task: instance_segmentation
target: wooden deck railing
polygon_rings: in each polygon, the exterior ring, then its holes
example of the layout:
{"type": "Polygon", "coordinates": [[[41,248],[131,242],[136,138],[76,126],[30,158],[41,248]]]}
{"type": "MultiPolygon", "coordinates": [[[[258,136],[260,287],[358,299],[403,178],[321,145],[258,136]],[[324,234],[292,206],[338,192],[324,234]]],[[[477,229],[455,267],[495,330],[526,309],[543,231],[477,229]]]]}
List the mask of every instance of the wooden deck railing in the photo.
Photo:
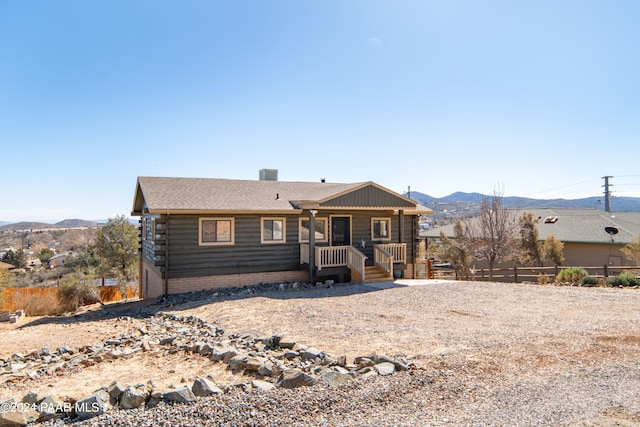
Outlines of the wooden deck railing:
{"type": "Polygon", "coordinates": [[[394,258],[391,252],[387,251],[383,245],[374,245],[374,264],[383,270],[390,276],[393,274],[393,270],[394,258]]]}
{"type": "MultiPolygon", "coordinates": [[[[331,246],[327,247],[315,247],[315,263],[318,270],[325,268],[338,267],[348,267],[357,273],[359,279],[364,281],[365,271],[365,262],[367,257],[354,247],[350,246],[331,246]]],[[[300,264],[309,263],[309,244],[300,244],[300,264]]]]}
{"type": "Polygon", "coordinates": [[[374,245],[380,247],[386,251],[386,252],[390,253],[393,258],[395,263],[406,263],[406,243],[388,243],[386,244],[380,244],[374,245]]]}
{"type": "Polygon", "coordinates": [[[353,280],[360,282],[365,282],[365,262],[367,258],[364,254],[355,248],[348,245],[349,250],[348,253],[348,262],[347,266],[352,270],[352,274],[355,273],[353,280]]]}

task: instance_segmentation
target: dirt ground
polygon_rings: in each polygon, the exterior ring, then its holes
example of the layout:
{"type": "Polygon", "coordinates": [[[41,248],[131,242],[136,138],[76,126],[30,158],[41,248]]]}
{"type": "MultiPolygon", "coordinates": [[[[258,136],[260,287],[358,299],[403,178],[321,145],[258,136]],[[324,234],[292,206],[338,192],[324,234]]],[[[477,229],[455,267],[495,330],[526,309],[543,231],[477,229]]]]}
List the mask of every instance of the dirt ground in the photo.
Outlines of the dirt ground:
{"type": "MultiPolygon", "coordinates": [[[[197,316],[228,331],[259,336],[282,335],[285,339],[318,348],[334,356],[346,355],[348,359],[373,353],[390,356],[403,356],[419,368],[458,371],[481,377],[498,377],[513,381],[520,377],[561,375],[585,368],[596,370],[608,365],[634,366],[640,357],[640,290],[459,282],[434,282],[426,285],[377,289],[359,285],[339,286],[332,288],[269,293],[245,298],[213,298],[167,307],[140,302],[85,307],[83,314],[64,318],[26,318],[16,325],[0,324],[0,358],[44,347],[83,346],[132,332],[138,321],[121,319],[143,307],[197,316]]],[[[19,384],[0,385],[0,400],[20,396],[30,390],[43,394],[58,394],[78,397],[116,379],[128,383],[145,383],[150,379],[167,386],[209,375],[221,382],[232,383],[239,380],[218,365],[196,355],[186,357],[178,354],[167,356],[151,352],[93,366],[59,377],[48,377],[19,384]]],[[[613,407],[586,425],[640,425],[640,415],[632,408],[613,407]]]]}

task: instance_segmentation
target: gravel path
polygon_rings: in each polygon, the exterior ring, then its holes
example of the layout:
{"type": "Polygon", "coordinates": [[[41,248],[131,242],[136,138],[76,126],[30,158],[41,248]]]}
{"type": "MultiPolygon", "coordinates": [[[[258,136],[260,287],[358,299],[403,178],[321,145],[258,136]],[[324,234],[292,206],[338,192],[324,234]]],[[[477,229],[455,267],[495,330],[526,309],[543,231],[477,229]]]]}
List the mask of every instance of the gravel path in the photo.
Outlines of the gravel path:
{"type": "Polygon", "coordinates": [[[267,392],[245,392],[240,389],[189,405],[169,405],[162,403],[157,408],[115,412],[74,425],[269,426],[439,426],[640,426],[640,290],[629,289],[590,288],[458,282],[375,290],[358,286],[276,293],[248,298],[210,299],[206,303],[189,301],[171,308],[182,314],[194,314],[229,330],[267,336],[278,332],[333,354],[395,354],[407,356],[416,368],[387,377],[367,378],[337,389],[317,386],[292,390],[278,389],[267,392]]]}

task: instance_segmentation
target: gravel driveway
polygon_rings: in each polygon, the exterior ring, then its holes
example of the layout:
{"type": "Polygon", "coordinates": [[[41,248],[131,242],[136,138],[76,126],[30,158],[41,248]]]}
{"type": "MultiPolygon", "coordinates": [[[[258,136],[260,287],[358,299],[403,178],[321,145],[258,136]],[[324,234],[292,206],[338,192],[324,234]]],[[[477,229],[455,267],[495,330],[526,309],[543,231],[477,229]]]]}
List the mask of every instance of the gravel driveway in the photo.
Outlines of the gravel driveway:
{"type": "Polygon", "coordinates": [[[322,289],[275,292],[241,298],[213,297],[174,306],[170,309],[181,314],[194,314],[227,330],[262,336],[280,334],[299,343],[314,346],[336,356],[345,355],[349,358],[372,353],[406,357],[416,369],[331,389],[322,386],[257,393],[234,392],[186,406],[161,405],[151,410],[119,411],[88,421],[86,425],[164,425],[240,425],[273,426],[305,425],[338,426],[408,426],[412,425],[491,426],[640,426],[640,289],[589,288],[470,282],[430,282],[422,286],[374,287],[353,285],[322,289]]]}

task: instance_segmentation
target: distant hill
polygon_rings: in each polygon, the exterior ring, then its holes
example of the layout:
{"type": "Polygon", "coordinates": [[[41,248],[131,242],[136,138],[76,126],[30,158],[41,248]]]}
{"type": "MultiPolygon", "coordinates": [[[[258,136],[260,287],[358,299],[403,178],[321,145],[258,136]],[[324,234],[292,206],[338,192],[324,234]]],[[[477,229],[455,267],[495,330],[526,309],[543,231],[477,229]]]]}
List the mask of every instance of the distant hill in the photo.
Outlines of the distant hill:
{"type": "MultiPolygon", "coordinates": [[[[593,197],[578,199],[536,199],[512,196],[514,197],[503,197],[503,202],[505,207],[514,208],[536,208],[540,207],[555,208],[591,208],[604,210],[604,203],[603,198],[597,197],[593,197]]],[[[466,203],[479,203],[485,195],[478,193],[471,193],[457,192],[441,198],[437,198],[415,191],[411,191],[410,198],[426,206],[439,203],[453,203],[457,202],[466,203]]],[[[611,197],[611,205],[612,211],[625,212],[636,211],[640,211],[640,198],[630,197],[611,197]]]]}
{"type": "MultiPolygon", "coordinates": [[[[442,219],[473,216],[478,213],[481,200],[486,196],[479,193],[471,193],[457,192],[441,198],[437,198],[415,191],[411,191],[410,198],[434,210],[434,217],[442,219]]],[[[596,197],[577,199],[536,199],[521,197],[503,197],[503,207],[520,209],[531,208],[567,208],[604,210],[604,198],[596,197]]],[[[640,212],[640,198],[628,197],[611,197],[611,211],[616,212],[640,212]]]]}
{"type": "Polygon", "coordinates": [[[0,231],[30,230],[58,228],[94,227],[99,226],[98,222],[79,219],[66,219],[55,224],[40,222],[31,222],[3,223],[0,227],[0,231]]]}
{"type": "Polygon", "coordinates": [[[23,230],[42,229],[57,228],[57,226],[53,224],[44,223],[40,222],[19,222],[17,223],[11,223],[4,225],[0,226],[0,231],[8,231],[23,230]]]}
{"type": "Polygon", "coordinates": [[[90,221],[79,219],[65,219],[65,220],[55,223],[56,226],[65,228],[80,227],[94,227],[99,225],[99,223],[94,221],[90,221]]]}

